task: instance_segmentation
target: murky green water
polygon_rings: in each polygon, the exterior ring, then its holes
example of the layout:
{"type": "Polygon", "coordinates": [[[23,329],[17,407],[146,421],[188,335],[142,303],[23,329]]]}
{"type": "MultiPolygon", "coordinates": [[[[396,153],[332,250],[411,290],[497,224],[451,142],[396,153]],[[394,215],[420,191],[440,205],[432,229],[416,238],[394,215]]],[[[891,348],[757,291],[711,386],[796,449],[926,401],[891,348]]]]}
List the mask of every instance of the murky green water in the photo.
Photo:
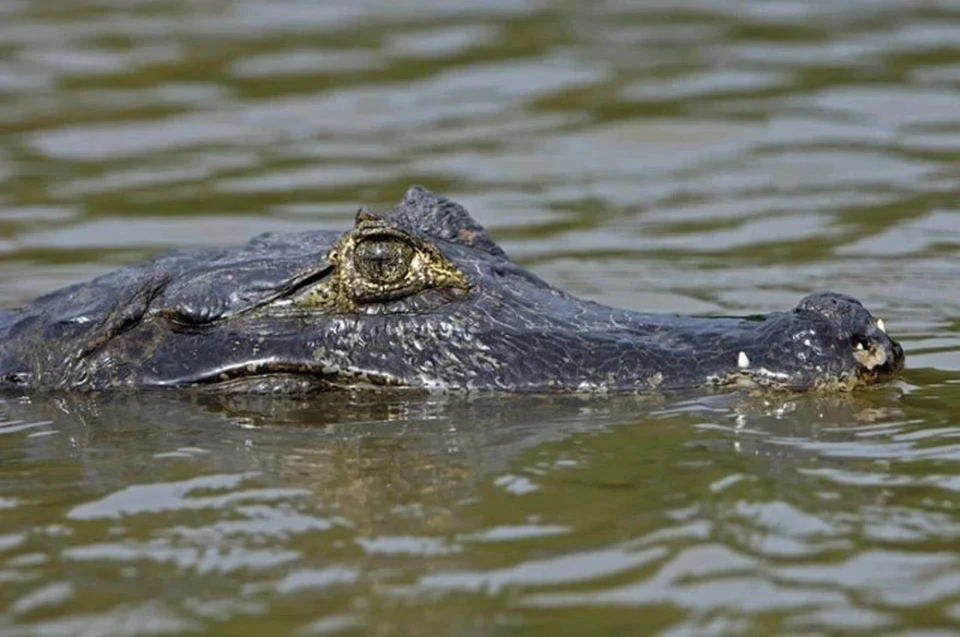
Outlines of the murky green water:
{"type": "Polygon", "coordinates": [[[410,183],[420,183],[464,203],[516,259],[567,290],[617,305],[661,311],[743,313],[783,309],[817,288],[860,297],[906,345],[909,370],[898,386],[847,397],[497,398],[321,397],[314,401],[185,399],[172,396],[6,400],[0,410],[0,635],[17,636],[185,634],[260,635],[933,635],[960,634],[960,162],[960,5],[956,2],[670,2],[194,0],[0,0],[0,304],[8,306],[172,247],[237,243],[260,231],[347,227],[358,204],[390,206],[410,183]]]}

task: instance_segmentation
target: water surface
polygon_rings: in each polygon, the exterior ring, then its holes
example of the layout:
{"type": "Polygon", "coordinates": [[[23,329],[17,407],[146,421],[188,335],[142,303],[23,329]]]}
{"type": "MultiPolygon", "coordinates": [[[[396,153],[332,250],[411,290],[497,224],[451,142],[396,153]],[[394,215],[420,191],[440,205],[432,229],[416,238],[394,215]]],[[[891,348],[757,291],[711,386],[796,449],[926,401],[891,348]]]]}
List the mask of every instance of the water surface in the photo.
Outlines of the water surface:
{"type": "Polygon", "coordinates": [[[515,259],[563,289],[611,304],[654,311],[740,314],[784,309],[812,290],[831,289],[860,297],[906,347],[908,372],[895,386],[851,396],[489,397],[334,396],[297,400],[139,396],[6,398],[0,405],[0,634],[14,636],[186,634],[559,635],[960,634],[960,420],[960,189],[960,3],[882,1],[573,2],[162,0],[0,1],[0,305],[9,306],[170,248],[236,244],[261,231],[347,228],[359,203],[385,209],[417,182],[465,204],[515,259]]]}

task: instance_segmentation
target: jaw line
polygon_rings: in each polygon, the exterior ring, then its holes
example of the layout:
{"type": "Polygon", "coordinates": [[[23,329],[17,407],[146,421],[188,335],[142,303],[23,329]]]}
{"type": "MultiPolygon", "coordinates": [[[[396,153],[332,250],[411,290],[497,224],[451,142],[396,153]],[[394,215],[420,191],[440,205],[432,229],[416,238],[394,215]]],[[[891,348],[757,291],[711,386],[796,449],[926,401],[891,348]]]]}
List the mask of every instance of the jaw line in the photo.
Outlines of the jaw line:
{"type": "Polygon", "coordinates": [[[735,387],[747,389],[761,389],[775,391],[795,392],[820,391],[837,391],[848,392],[857,387],[873,384],[858,373],[843,373],[837,376],[801,381],[790,377],[787,373],[773,372],[764,368],[732,371],[721,376],[715,376],[708,379],[709,384],[722,387],[735,387]]]}

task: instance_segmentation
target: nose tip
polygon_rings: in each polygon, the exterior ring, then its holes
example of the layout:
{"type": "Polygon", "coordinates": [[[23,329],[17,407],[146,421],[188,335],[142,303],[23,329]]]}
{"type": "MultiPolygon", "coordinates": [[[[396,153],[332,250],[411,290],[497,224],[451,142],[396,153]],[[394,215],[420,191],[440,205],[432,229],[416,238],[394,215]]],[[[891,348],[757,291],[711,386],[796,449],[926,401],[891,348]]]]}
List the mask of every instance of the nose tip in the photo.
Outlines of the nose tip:
{"type": "Polygon", "coordinates": [[[887,349],[890,362],[890,366],[895,373],[903,369],[905,358],[905,353],[901,344],[891,338],[887,337],[887,349]]]}
{"type": "Polygon", "coordinates": [[[802,299],[797,306],[798,311],[807,311],[815,313],[829,319],[840,319],[846,316],[869,314],[858,299],[844,294],[827,291],[810,294],[802,299]]]}
{"type": "Polygon", "coordinates": [[[867,383],[880,382],[892,379],[904,368],[905,354],[901,345],[887,334],[885,323],[875,318],[857,298],[835,292],[818,292],[801,299],[796,311],[808,316],[815,316],[820,321],[824,321],[826,331],[835,334],[848,341],[853,347],[853,356],[858,366],[858,376],[867,383]]]}
{"type": "Polygon", "coordinates": [[[872,382],[882,382],[893,379],[902,371],[905,361],[905,354],[902,346],[898,342],[891,338],[882,330],[872,333],[870,339],[873,343],[872,347],[865,349],[858,349],[854,354],[866,378],[872,379],[872,382]]]}

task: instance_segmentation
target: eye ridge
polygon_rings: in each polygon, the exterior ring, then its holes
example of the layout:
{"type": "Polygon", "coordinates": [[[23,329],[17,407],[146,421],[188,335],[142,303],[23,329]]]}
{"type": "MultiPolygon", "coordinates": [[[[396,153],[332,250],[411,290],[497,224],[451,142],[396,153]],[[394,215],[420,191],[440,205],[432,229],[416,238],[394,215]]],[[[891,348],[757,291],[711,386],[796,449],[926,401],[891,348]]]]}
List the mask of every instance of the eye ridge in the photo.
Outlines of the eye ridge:
{"type": "MultiPolygon", "coordinates": [[[[363,225],[343,236],[326,256],[333,269],[329,276],[296,296],[292,305],[301,308],[327,308],[341,314],[377,311],[378,305],[386,308],[390,304],[431,289],[470,290],[472,286],[469,277],[443,256],[439,249],[429,241],[395,228],[382,225],[382,221],[364,219],[363,225]]],[[[390,306],[389,311],[395,313],[403,308],[390,306]]],[[[455,299],[451,297],[445,297],[448,302],[455,299]]]]}

